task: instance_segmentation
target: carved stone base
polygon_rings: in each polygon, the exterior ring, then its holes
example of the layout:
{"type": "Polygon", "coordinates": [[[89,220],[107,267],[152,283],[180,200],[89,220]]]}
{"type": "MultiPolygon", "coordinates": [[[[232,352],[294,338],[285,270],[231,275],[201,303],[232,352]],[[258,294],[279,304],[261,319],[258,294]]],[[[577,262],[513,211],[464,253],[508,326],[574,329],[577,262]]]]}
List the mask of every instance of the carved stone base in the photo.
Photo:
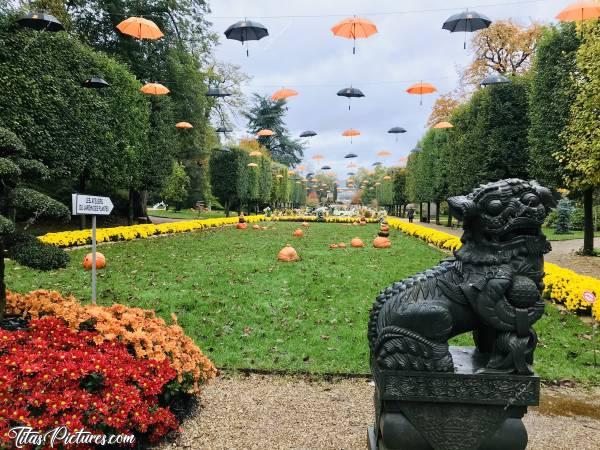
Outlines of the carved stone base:
{"type": "Polygon", "coordinates": [[[534,376],[476,373],[486,366],[487,359],[472,348],[450,347],[455,367],[455,373],[395,371],[380,370],[375,364],[372,368],[376,386],[375,398],[376,420],[375,427],[369,429],[368,442],[369,450],[429,450],[434,449],[455,450],[523,450],[527,444],[527,433],[521,419],[527,410],[527,406],[539,404],[539,378],[534,376]]]}

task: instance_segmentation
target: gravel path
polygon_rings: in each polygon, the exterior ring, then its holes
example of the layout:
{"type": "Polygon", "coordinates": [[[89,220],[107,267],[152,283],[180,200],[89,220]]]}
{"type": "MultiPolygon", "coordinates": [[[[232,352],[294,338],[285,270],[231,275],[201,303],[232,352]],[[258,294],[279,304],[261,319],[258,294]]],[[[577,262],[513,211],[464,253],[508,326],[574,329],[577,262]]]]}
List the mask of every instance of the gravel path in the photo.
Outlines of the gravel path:
{"type": "MultiPolygon", "coordinates": [[[[596,257],[589,257],[576,255],[575,252],[579,250],[583,247],[583,239],[571,239],[573,240],[555,241],[551,241],[552,251],[546,255],[544,260],[575,271],[581,274],[600,278],[600,258],[596,257]]],[[[424,223],[416,221],[414,223],[460,237],[462,234],[462,229],[450,228],[432,223],[424,223]]],[[[600,238],[595,238],[594,243],[595,248],[600,247],[600,238]]],[[[409,219],[401,219],[407,222],[409,219]]]]}
{"type": "MultiPolygon", "coordinates": [[[[224,375],[208,386],[202,396],[202,407],[196,416],[183,423],[183,431],[175,442],[162,444],[159,450],[176,449],[210,450],[232,449],[366,449],[366,429],[373,421],[373,388],[366,379],[312,380],[306,377],[263,375],[224,375]]],[[[543,388],[541,407],[530,409],[524,420],[529,433],[529,449],[585,450],[597,449],[600,430],[600,388],[589,390],[570,388],[543,388]]]]}

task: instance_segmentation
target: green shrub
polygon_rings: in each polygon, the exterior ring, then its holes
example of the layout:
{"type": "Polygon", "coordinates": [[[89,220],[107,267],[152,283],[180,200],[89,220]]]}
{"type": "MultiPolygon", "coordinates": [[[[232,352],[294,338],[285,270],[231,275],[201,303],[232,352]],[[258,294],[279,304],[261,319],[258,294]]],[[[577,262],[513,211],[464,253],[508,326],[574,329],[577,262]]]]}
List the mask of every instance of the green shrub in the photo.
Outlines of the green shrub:
{"type": "Polygon", "coordinates": [[[14,244],[10,249],[10,257],[20,264],[36,269],[45,271],[54,270],[66,267],[70,260],[69,255],[63,250],[52,245],[45,244],[41,242],[36,238],[30,235],[20,234],[14,237],[14,244]]]}

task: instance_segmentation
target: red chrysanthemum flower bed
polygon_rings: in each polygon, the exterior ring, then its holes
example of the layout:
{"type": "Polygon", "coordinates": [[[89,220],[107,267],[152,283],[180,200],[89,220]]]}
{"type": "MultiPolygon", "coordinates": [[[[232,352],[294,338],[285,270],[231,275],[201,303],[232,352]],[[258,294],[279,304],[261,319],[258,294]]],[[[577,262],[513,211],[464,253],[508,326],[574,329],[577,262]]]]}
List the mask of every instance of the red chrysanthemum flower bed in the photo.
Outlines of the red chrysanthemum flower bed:
{"type": "Polygon", "coordinates": [[[75,331],[68,328],[61,318],[49,317],[31,321],[28,330],[18,331],[7,331],[0,329],[0,448],[9,443],[8,430],[14,426],[30,426],[35,430],[46,431],[65,425],[71,433],[81,429],[97,434],[133,434],[147,437],[150,442],[154,442],[180,425],[170,409],[159,406],[159,395],[163,392],[165,385],[177,377],[168,360],[135,359],[123,344],[116,342],[105,342],[98,344],[94,343],[95,332],[75,331]]]}

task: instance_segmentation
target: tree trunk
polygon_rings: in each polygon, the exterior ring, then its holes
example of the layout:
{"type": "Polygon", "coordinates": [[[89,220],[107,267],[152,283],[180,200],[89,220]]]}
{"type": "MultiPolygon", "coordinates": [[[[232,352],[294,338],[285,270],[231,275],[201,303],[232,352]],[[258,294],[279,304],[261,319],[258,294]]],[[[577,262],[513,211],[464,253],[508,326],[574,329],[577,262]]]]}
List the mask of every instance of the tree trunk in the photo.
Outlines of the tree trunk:
{"type": "Polygon", "coordinates": [[[438,225],[440,225],[440,200],[436,201],[436,214],[435,223],[438,225]]]}
{"type": "Polygon", "coordinates": [[[4,242],[0,240],[0,321],[4,318],[5,314],[6,304],[6,287],[4,281],[5,270],[4,255],[5,248],[4,247],[4,242]]]}
{"type": "Polygon", "coordinates": [[[429,200],[427,203],[427,223],[430,223],[431,213],[431,203],[429,200]]]}
{"type": "Polygon", "coordinates": [[[452,220],[453,218],[449,210],[448,214],[447,225],[448,227],[452,227],[452,220]]]}
{"type": "Polygon", "coordinates": [[[419,220],[422,222],[424,222],[423,215],[423,203],[421,202],[419,202],[419,220]]]}
{"type": "Polygon", "coordinates": [[[229,200],[227,200],[224,202],[224,206],[225,216],[228,217],[230,216],[229,205],[229,200]]]}
{"type": "Polygon", "coordinates": [[[148,190],[133,190],[133,198],[134,202],[133,207],[134,212],[134,217],[144,217],[149,223],[150,221],[148,215],[147,209],[148,197],[148,190]]]}
{"type": "Polygon", "coordinates": [[[134,213],[134,208],[133,189],[129,188],[128,203],[128,225],[133,225],[134,213]]]}
{"type": "Polygon", "coordinates": [[[594,232],[593,209],[593,188],[589,188],[584,191],[583,195],[584,199],[584,235],[583,254],[590,256],[594,254],[594,232]]]}

